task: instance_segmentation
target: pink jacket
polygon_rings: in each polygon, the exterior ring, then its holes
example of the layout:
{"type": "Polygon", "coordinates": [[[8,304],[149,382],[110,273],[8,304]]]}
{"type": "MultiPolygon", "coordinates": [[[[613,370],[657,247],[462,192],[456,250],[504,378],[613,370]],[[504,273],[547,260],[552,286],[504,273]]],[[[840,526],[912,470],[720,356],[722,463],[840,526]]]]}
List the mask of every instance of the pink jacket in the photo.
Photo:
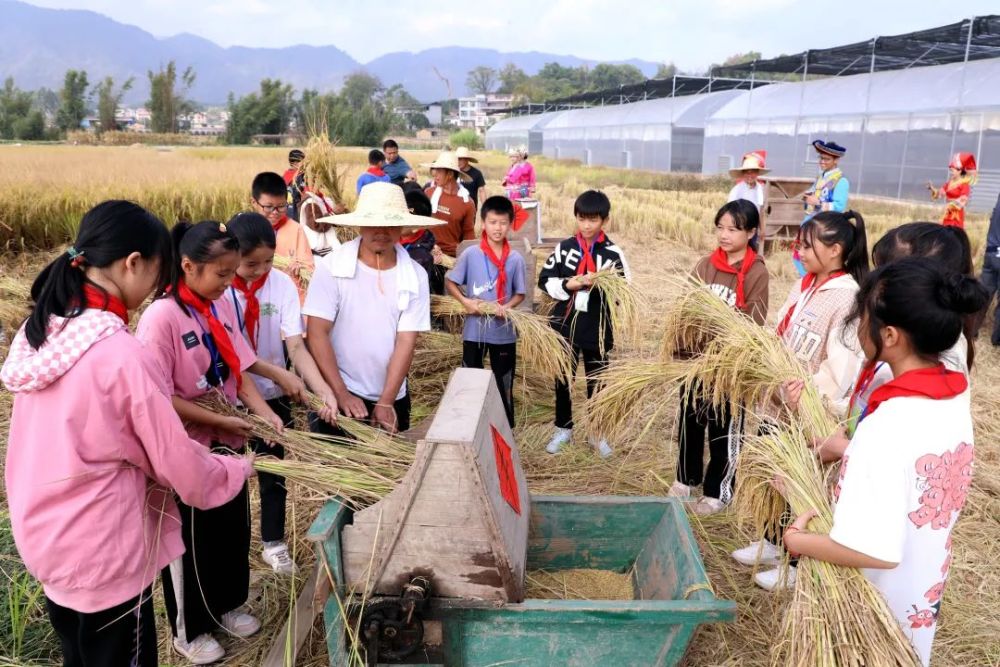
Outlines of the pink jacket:
{"type": "Polygon", "coordinates": [[[47,343],[35,352],[19,332],[0,376],[15,397],[6,458],[5,480],[14,541],[29,571],[42,583],[45,594],[57,604],[85,613],[107,609],[136,596],[149,586],[161,569],[184,552],[179,515],[170,488],[186,503],[199,508],[212,508],[233,499],[252,472],[248,459],[215,455],[188,437],[172,405],[163,377],[152,355],[131,335],[118,317],[90,308],[59,331],[63,318],[54,318],[47,343]]]}
{"type": "Polygon", "coordinates": [[[506,176],[504,184],[508,191],[516,193],[518,198],[523,198],[518,188],[526,187],[528,193],[536,187],[536,180],[534,168],[528,161],[521,161],[511,167],[506,176]]]}

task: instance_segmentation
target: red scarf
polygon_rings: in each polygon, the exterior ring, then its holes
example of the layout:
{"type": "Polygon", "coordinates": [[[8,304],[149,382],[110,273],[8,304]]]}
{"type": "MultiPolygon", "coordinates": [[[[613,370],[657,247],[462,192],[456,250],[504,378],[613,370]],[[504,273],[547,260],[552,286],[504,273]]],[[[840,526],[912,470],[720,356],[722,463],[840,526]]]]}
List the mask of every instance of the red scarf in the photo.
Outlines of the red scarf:
{"type": "Polygon", "coordinates": [[[128,311],[126,305],[118,298],[90,284],[84,283],[84,303],[86,308],[90,308],[107,311],[118,316],[122,320],[125,325],[128,325],[128,311]]]}
{"type": "Polygon", "coordinates": [[[211,307],[212,303],[193,293],[182,279],[178,286],[177,294],[182,302],[191,308],[207,322],[209,328],[209,332],[222,359],[236,379],[238,392],[242,385],[242,380],[240,368],[240,360],[227,330],[220,320],[213,313],[211,307]]]}
{"type": "Polygon", "coordinates": [[[248,284],[245,279],[238,275],[234,279],[233,286],[243,294],[246,302],[244,313],[244,325],[250,342],[255,351],[257,350],[257,328],[260,316],[260,305],[256,294],[264,284],[269,276],[269,272],[267,272],[252,283],[248,284]]]}
{"type": "Polygon", "coordinates": [[[947,370],[942,363],[937,366],[909,371],[876,389],[872,394],[869,401],[866,416],[871,414],[884,402],[892,398],[914,396],[929,398],[935,400],[951,398],[964,392],[968,386],[968,381],[963,373],[947,370]]]}
{"type": "Polygon", "coordinates": [[[283,215],[277,222],[272,224],[272,229],[276,232],[279,230],[287,223],[289,219],[287,215],[283,215]]]}
{"type": "Polygon", "coordinates": [[[576,275],[580,276],[597,272],[596,262],[593,255],[593,249],[596,244],[606,242],[606,236],[602,230],[588,247],[580,232],[578,232],[575,237],[581,252],[582,257],[578,267],[576,275]]]}
{"type": "Polygon", "coordinates": [[[507,239],[504,239],[501,254],[499,259],[490,245],[485,232],[483,232],[480,243],[480,247],[489,261],[498,269],[496,284],[497,303],[502,304],[506,302],[506,290],[507,278],[505,265],[510,253],[510,245],[507,239]]]}
{"type": "Polygon", "coordinates": [[[367,173],[368,173],[380,178],[385,176],[385,172],[381,168],[376,165],[372,165],[367,169],[367,173]]]}
{"type": "MultiPolygon", "coordinates": [[[[785,333],[790,325],[799,302],[792,304],[777,327],[776,333],[780,338],[785,333]]],[[[845,271],[834,271],[818,285],[813,290],[804,301],[802,305],[806,305],[811,299],[820,289],[824,285],[835,278],[845,275],[845,271]]],[[[800,286],[800,301],[801,295],[809,291],[816,279],[816,274],[808,273],[802,280],[800,286]]]]}
{"type": "Polygon", "coordinates": [[[737,275],[736,296],[736,307],[741,310],[746,310],[745,289],[745,279],[748,272],[755,261],[757,256],[753,248],[748,246],[739,271],[730,265],[726,252],[720,246],[710,257],[710,261],[713,266],[722,273],[733,274],[737,275]]]}
{"type": "Polygon", "coordinates": [[[422,228],[415,231],[412,235],[408,236],[401,237],[400,242],[401,245],[406,246],[420,240],[423,236],[426,230],[422,228]]]}

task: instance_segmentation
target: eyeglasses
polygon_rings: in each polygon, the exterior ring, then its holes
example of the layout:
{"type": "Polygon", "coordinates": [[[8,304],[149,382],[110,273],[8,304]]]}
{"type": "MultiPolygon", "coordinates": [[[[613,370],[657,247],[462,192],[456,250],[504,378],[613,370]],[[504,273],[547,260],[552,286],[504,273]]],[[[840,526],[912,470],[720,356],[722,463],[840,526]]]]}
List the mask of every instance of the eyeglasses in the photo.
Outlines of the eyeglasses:
{"type": "Polygon", "coordinates": [[[255,200],[255,203],[263,210],[266,215],[270,215],[273,213],[280,212],[286,209],[287,204],[275,205],[265,205],[260,203],[259,201],[255,200]]]}

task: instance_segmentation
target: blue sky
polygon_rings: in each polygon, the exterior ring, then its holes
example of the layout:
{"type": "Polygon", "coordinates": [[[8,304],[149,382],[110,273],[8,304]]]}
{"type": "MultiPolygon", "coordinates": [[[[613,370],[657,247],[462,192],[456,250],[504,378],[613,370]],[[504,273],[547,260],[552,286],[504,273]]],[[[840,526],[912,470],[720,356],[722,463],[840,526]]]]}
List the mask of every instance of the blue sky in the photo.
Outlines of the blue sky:
{"type": "Polygon", "coordinates": [[[681,69],[701,69],[734,53],[757,49],[767,56],[831,46],[955,22],[970,16],[1000,11],[997,0],[966,0],[960,3],[892,0],[838,0],[831,2],[788,0],[527,0],[449,2],[280,0],[28,0],[43,7],[90,9],[163,37],[187,31],[226,46],[285,46],[295,44],[336,45],[363,63],[391,51],[415,51],[440,46],[475,46],[508,51],[541,51],[604,60],[635,58],[676,62],[681,69]]]}

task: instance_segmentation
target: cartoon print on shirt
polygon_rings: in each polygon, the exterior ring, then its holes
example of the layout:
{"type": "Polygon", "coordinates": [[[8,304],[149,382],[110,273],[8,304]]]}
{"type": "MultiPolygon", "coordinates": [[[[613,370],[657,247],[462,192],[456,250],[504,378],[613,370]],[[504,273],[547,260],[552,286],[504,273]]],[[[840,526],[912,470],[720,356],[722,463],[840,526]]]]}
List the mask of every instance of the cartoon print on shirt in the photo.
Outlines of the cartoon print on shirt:
{"type": "Polygon", "coordinates": [[[946,452],[942,455],[928,454],[920,457],[916,463],[917,474],[924,479],[920,484],[923,491],[919,499],[920,507],[908,515],[911,521],[919,528],[929,524],[932,530],[946,529],[952,524],[953,516],[959,512],[965,503],[971,481],[974,447],[967,443],[962,443],[952,452],[946,452]]]}
{"type": "Polygon", "coordinates": [[[907,617],[911,624],[911,629],[915,629],[928,628],[934,625],[936,618],[934,612],[930,609],[918,610],[917,605],[912,605],[914,614],[910,615],[907,617]]]}
{"type": "Polygon", "coordinates": [[[271,317],[279,314],[279,310],[275,304],[268,302],[260,304],[260,317],[271,317]]]}

